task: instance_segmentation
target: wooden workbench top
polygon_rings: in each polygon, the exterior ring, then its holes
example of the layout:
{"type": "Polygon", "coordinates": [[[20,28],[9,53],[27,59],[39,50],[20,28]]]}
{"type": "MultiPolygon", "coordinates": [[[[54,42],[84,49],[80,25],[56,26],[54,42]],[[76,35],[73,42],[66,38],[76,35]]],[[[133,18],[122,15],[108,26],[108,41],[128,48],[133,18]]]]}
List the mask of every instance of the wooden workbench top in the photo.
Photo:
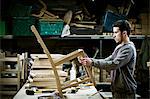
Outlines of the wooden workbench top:
{"type": "MultiPolygon", "coordinates": [[[[65,99],[102,99],[100,95],[98,94],[100,93],[95,94],[97,91],[95,87],[93,86],[86,86],[88,87],[84,87],[78,90],[75,94],[73,93],[67,93],[63,95],[67,98],[65,99]]],[[[32,95],[28,95],[25,93],[26,89],[25,88],[25,84],[14,97],[13,99],[38,99],[38,97],[43,96],[54,96],[54,93],[45,93],[32,95]]]]}

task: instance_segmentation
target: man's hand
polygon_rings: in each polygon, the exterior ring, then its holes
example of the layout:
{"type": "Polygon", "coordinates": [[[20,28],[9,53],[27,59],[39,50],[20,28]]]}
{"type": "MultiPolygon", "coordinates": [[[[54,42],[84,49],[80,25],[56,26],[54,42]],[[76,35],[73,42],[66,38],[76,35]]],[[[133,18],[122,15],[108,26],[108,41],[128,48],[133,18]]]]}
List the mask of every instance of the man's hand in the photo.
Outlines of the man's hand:
{"type": "Polygon", "coordinates": [[[92,61],[91,58],[87,57],[83,57],[85,58],[80,58],[80,63],[85,66],[91,66],[92,65],[92,61]]]}

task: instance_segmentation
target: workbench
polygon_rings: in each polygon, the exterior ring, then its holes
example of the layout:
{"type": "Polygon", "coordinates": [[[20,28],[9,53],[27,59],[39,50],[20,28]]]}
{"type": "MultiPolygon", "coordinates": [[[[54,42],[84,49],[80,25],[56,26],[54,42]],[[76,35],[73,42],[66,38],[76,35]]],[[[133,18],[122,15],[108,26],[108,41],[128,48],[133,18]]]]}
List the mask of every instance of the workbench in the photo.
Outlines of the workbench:
{"type": "Polygon", "coordinates": [[[53,96],[55,94],[51,93],[44,93],[40,94],[40,93],[33,95],[27,95],[26,93],[26,89],[25,88],[26,84],[23,85],[23,86],[17,93],[14,97],[13,99],[38,99],[38,97],[43,96],[53,96]]]}
{"type": "MultiPolygon", "coordinates": [[[[104,99],[99,95],[101,94],[97,93],[97,91],[95,87],[93,86],[89,86],[82,88],[78,90],[75,94],[73,93],[66,93],[63,95],[67,98],[65,99],[104,99]]],[[[24,85],[18,92],[14,97],[13,99],[38,99],[38,97],[43,96],[55,96],[54,93],[40,93],[33,95],[27,95],[26,93],[26,89],[25,88],[26,84],[24,84],[24,85]]]]}

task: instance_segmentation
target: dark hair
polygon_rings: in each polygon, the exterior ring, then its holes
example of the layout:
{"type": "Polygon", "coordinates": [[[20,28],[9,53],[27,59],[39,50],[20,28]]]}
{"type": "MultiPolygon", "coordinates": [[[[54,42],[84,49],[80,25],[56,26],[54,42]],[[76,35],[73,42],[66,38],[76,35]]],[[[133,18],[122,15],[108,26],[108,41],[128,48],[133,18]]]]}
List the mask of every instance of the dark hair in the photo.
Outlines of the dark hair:
{"type": "Polygon", "coordinates": [[[116,21],[113,25],[113,27],[119,27],[119,29],[121,32],[126,31],[127,31],[127,35],[129,36],[131,31],[131,24],[126,20],[120,20],[116,21]]]}

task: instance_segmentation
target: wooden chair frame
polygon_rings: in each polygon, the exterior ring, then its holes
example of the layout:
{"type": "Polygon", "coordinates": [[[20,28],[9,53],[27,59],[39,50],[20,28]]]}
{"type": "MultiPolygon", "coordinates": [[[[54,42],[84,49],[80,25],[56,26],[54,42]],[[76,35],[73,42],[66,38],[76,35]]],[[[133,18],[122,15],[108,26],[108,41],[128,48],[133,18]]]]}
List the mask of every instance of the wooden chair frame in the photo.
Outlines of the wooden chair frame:
{"type": "Polygon", "coordinates": [[[62,89],[63,91],[64,89],[79,85],[79,84],[84,83],[89,81],[90,82],[94,85],[95,85],[95,82],[93,78],[92,73],[88,67],[87,66],[83,66],[85,69],[87,75],[85,76],[87,77],[81,77],[79,82],[78,79],[78,78],[74,80],[65,82],[65,84],[61,84],[60,81],[57,70],[56,71],[56,66],[57,66],[64,63],[69,61],[78,57],[84,57],[86,55],[82,49],[77,50],[70,53],[62,57],[57,60],[54,61],[52,58],[50,53],[42,39],[34,25],[32,25],[31,28],[32,31],[36,37],[38,42],[39,42],[44,51],[48,57],[49,62],[50,62],[53,69],[56,81],[57,87],[57,88],[59,92],[60,97],[63,97],[62,89]]]}

